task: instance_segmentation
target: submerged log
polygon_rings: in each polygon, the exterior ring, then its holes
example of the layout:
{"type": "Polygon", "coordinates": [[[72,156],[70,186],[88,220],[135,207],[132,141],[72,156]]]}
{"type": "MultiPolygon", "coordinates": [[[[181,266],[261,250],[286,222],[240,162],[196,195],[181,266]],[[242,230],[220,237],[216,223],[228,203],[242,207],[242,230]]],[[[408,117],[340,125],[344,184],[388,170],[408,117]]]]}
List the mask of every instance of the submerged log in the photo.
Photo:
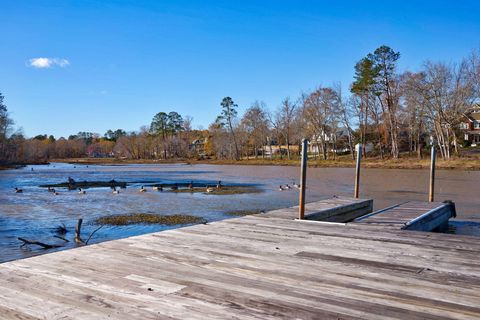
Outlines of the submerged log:
{"type": "Polygon", "coordinates": [[[109,181],[77,181],[73,184],[68,182],[59,183],[55,184],[48,184],[40,185],[40,187],[47,188],[67,188],[73,190],[80,188],[85,189],[90,188],[113,187],[127,188],[127,183],[113,180],[109,181]]]}
{"type": "Polygon", "coordinates": [[[50,249],[55,248],[62,247],[62,245],[48,244],[42,242],[30,240],[24,238],[18,237],[18,241],[19,240],[23,242],[22,246],[24,246],[28,244],[31,245],[37,245],[42,247],[45,249],[50,249]]]}
{"type": "MultiPolygon", "coordinates": [[[[74,242],[79,245],[87,245],[95,233],[101,229],[103,225],[94,230],[88,237],[85,242],[81,237],[81,228],[83,219],[79,218],[75,227],[75,231],[74,242]]],[[[34,240],[31,240],[20,237],[17,238],[24,243],[20,247],[27,245],[37,245],[45,249],[49,249],[62,247],[65,245],[50,244],[34,240]]],[[[66,243],[71,242],[62,235],[57,234],[52,236],[62,240],[66,243]]],[[[65,226],[63,225],[61,230],[67,231],[65,226]]]]}

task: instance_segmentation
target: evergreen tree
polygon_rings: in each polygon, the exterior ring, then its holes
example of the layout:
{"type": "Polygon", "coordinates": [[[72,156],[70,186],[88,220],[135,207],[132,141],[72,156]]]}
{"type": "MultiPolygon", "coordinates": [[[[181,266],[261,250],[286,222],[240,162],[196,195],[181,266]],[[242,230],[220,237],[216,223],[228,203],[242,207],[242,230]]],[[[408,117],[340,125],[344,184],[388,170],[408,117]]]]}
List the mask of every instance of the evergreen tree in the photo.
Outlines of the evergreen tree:
{"type": "Polygon", "coordinates": [[[239,160],[240,156],[239,155],[239,150],[235,134],[233,127],[233,122],[237,115],[237,109],[238,105],[234,103],[233,99],[230,97],[223,97],[221,104],[222,109],[221,113],[217,118],[217,122],[223,126],[227,126],[233,140],[235,148],[235,160],[239,160]]]}

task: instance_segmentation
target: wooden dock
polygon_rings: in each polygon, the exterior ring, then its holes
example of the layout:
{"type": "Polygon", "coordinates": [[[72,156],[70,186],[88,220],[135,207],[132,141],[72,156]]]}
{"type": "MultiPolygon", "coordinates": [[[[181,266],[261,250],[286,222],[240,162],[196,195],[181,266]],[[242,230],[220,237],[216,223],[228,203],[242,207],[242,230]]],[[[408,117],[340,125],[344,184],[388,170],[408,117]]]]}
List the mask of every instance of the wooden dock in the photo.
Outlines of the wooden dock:
{"type": "MultiPolygon", "coordinates": [[[[0,319],[289,319],[480,319],[480,244],[478,238],[448,234],[407,231],[377,223],[323,223],[295,221],[295,207],[253,216],[249,216],[117,240],[0,264],[0,319]]],[[[307,213],[333,204],[328,201],[307,205],[307,213]]]]}

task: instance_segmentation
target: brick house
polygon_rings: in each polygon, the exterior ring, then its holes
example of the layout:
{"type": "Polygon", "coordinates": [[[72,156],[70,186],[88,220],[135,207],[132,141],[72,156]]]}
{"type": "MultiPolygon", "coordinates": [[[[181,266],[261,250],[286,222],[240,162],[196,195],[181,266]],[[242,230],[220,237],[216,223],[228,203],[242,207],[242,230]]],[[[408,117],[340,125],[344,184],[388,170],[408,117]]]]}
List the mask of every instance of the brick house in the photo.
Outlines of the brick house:
{"type": "Polygon", "coordinates": [[[464,134],[464,140],[469,142],[471,146],[476,146],[480,145],[480,105],[471,109],[469,112],[465,113],[464,119],[460,126],[464,134]]]}

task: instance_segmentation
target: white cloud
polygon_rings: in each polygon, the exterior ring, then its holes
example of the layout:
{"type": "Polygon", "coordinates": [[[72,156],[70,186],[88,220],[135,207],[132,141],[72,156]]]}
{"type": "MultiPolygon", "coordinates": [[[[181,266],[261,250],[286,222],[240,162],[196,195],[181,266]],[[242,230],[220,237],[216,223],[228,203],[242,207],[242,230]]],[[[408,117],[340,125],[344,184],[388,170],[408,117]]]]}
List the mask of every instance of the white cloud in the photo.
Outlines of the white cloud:
{"type": "Polygon", "coordinates": [[[27,66],[32,67],[39,69],[52,68],[50,67],[58,66],[63,68],[67,66],[71,63],[66,59],[62,58],[52,58],[40,57],[38,58],[33,58],[31,59],[27,62],[27,66]]]}

